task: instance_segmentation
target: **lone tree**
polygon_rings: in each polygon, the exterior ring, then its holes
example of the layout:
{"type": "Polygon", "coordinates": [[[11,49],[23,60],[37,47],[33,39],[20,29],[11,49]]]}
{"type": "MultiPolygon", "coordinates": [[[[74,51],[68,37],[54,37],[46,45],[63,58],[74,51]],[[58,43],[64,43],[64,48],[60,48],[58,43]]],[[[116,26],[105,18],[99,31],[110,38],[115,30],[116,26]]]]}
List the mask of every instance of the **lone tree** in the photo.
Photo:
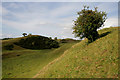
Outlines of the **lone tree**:
{"type": "Polygon", "coordinates": [[[25,37],[27,34],[28,33],[25,33],[21,34],[25,37]]]}
{"type": "Polygon", "coordinates": [[[95,9],[96,10],[90,10],[88,5],[88,7],[86,6],[84,6],[84,9],[77,13],[79,15],[75,21],[74,20],[73,33],[74,35],[75,33],[75,37],[80,37],[81,39],[85,37],[87,38],[89,43],[95,41],[98,37],[99,39],[99,35],[97,31],[98,28],[102,27],[107,17],[106,18],[107,14],[103,11],[98,11],[96,6],[95,9]]]}

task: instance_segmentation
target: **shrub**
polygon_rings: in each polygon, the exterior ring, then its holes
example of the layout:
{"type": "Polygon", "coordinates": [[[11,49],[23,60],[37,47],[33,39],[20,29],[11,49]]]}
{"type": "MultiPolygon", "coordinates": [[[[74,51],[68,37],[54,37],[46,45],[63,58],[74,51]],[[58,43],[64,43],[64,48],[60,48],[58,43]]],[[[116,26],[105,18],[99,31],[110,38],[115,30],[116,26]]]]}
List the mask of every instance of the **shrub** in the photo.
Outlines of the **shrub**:
{"type": "Polygon", "coordinates": [[[16,44],[24,48],[31,49],[45,49],[58,48],[59,46],[58,42],[54,40],[53,40],[50,38],[42,36],[28,36],[27,38],[23,39],[22,39],[18,42],[14,44],[16,44]]]}
{"type": "Polygon", "coordinates": [[[4,46],[5,49],[8,50],[13,50],[14,46],[12,44],[4,46]]]}

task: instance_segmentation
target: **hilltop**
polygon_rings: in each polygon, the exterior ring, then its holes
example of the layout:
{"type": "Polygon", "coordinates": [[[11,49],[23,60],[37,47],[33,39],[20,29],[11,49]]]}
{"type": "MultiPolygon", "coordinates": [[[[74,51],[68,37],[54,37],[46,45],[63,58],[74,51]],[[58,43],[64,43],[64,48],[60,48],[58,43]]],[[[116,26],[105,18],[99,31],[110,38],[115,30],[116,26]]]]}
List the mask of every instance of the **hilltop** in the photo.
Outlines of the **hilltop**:
{"type": "Polygon", "coordinates": [[[99,29],[100,38],[93,42],[94,43],[86,44],[87,40],[87,39],[84,40],[76,44],[64,52],[64,54],[50,63],[38,72],[34,77],[35,78],[117,78],[118,76],[118,27],[110,27],[112,28],[107,28],[100,30],[99,29]]]}
{"type": "Polygon", "coordinates": [[[39,35],[29,35],[31,36],[27,35],[29,36],[14,38],[5,38],[1,40],[2,42],[2,51],[14,50],[18,50],[31,49],[45,49],[58,48],[59,47],[59,43],[67,43],[74,42],[78,42],[81,40],[76,40],[69,38],[63,39],[59,39],[55,40],[50,37],[47,37],[39,35]]]}
{"type": "Polygon", "coordinates": [[[16,49],[17,46],[19,49],[27,48],[25,49],[45,49],[58,48],[59,46],[58,42],[55,40],[51,39],[47,37],[36,35],[29,35],[31,36],[27,36],[18,38],[11,38],[9,39],[8,37],[8,40],[4,40],[3,38],[2,42],[3,40],[2,44],[3,42],[3,50],[12,50],[16,49]]]}

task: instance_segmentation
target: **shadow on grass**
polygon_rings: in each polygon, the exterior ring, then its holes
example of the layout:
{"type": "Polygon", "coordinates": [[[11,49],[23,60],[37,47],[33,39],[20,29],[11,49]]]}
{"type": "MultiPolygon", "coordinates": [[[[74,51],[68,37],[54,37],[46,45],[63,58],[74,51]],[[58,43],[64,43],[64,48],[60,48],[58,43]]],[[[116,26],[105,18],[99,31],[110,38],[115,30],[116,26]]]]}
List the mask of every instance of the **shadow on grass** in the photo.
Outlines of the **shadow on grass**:
{"type": "MultiPolygon", "coordinates": [[[[99,35],[99,38],[96,39],[95,41],[100,38],[104,37],[112,32],[111,31],[106,32],[99,35]]],[[[92,43],[92,42],[86,42],[87,45],[89,44],[92,43]]],[[[95,42],[93,41],[93,42],[95,42]]]]}
{"type": "Polygon", "coordinates": [[[98,39],[107,35],[111,33],[111,31],[110,31],[100,34],[98,39]]]}

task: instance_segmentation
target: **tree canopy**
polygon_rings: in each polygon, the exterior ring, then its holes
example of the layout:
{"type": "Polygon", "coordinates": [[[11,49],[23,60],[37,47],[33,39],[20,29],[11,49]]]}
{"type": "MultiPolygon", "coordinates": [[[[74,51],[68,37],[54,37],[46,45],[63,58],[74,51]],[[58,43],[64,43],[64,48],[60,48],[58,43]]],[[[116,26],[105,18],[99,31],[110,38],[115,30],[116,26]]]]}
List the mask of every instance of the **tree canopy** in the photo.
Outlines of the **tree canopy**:
{"type": "Polygon", "coordinates": [[[84,6],[84,9],[83,9],[77,13],[78,15],[77,19],[75,20],[74,21],[73,30],[73,34],[75,34],[75,37],[80,37],[81,39],[86,37],[88,40],[88,42],[92,42],[96,40],[99,36],[98,32],[97,31],[98,28],[102,27],[107,17],[105,16],[107,16],[106,12],[102,11],[98,11],[96,6],[94,10],[89,9],[89,5],[88,7],[86,6],[84,6]]]}
{"type": "Polygon", "coordinates": [[[25,33],[21,34],[25,37],[27,34],[28,33],[25,33]]]}

